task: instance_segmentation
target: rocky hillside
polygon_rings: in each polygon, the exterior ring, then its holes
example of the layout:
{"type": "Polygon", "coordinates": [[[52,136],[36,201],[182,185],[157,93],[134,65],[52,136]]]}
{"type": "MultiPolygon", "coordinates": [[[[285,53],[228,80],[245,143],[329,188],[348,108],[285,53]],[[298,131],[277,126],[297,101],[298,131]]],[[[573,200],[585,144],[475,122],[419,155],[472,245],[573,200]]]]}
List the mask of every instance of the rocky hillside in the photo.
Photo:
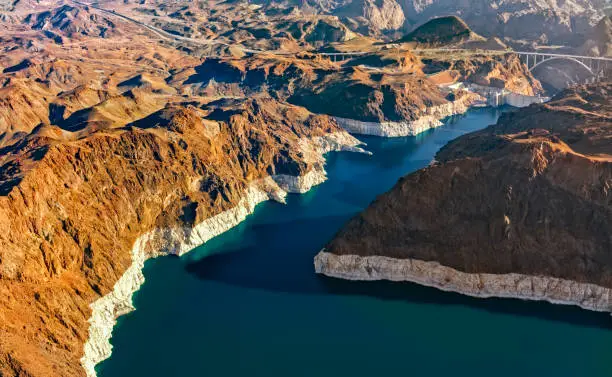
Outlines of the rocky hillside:
{"type": "Polygon", "coordinates": [[[434,18],[452,15],[462,17],[479,34],[489,37],[500,37],[515,41],[525,41],[548,44],[576,45],[582,43],[583,37],[604,15],[604,11],[610,4],[604,0],[585,0],[559,1],[533,0],[507,0],[497,1],[481,0],[469,1],[441,0],[389,0],[381,1],[359,0],[278,0],[274,3],[289,3],[311,12],[321,12],[341,16],[347,16],[347,24],[368,25],[360,30],[367,32],[368,28],[372,31],[389,30],[390,26],[396,27],[401,19],[405,19],[402,31],[410,31],[434,18]]]}
{"type": "MultiPolygon", "coordinates": [[[[410,67],[404,65],[404,71],[373,71],[357,66],[341,66],[326,59],[320,60],[299,60],[267,56],[260,56],[249,59],[209,59],[195,69],[195,73],[185,82],[192,86],[193,90],[203,91],[209,94],[232,91],[243,95],[264,89],[278,97],[307,108],[313,112],[339,117],[375,122],[392,121],[411,121],[419,118],[428,107],[449,103],[445,96],[435,84],[424,77],[422,73],[417,76],[412,73],[419,70],[419,62],[408,52],[398,60],[391,57],[384,61],[391,65],[400,64],[415,64],[410,67]]],[[[371,60],[376,61],[375,55],[371,60]]]]}
{"type": "Polygon", "coordinates": [[[458,81],[482,86],[505,89],[515,93],[531,96],[542,94],[544,90],[538,80],[529,72],[516,54],[510,53],[491,56],[479,55],[460,55],[450,56],[443,51],[429,53],[422,58],[424,72],[430,74],[430,80],[439,83],[450,83],[458,81]]]}
{"type": "Polygon", "coordinates": [[[86,9],[78,8],[68,5],[63,5],[51,10],[30,14],[22,21],[37,30],[55,31],[59,31],[60,33],[69,37],[75,37],[79,35],[103,37],[119,32],[119,28],[115,28],[115,23],[110,18],[93,13],[86,9]]]}
{"type": "Polygon", "coordinates": [[[583,38],[604,15],[605,0],[548,1],[544,0],[506,0],[493,2],[486,0],[466,1],[444,0],[279,0],[270,1],[258,0],[238,2],[208,1],[200,6],[208,12],[207,17],[200,17],[201,9],[195,3],[188,5],[178,2],[146,1],[126,1],[104,0],[105,7],[126,9],[126,3],[131,13],[140,13],[139,19],[153,21],[156,25],[174,33],[199,37],[224,36],[225,32],[238,35],[228,27],[233,21],[243,35],[252,34],[249,28],[269,30],[281,40],[282,35],[275,33],[284,27],[279,18],[291,18],[296,22],[319,16],[335,16],[352,31],[373,36],[386,36],[397,39],[397,34],[409,32],[433,18],[452,15],[460,17],[473,27],[475,32],[488,38],[492,37],[507,38],[512,41],[525,41],[543,44],[559,44],[577,46],[583,42],[583,38]]]}
{"type": "Polygon", "coordinates": [[[433,19],[418,27],[414,30],[397,41],[399,43],[413,43],[423,48],[433,48],[443,46],[449,47],[455,45],[467,42],[483,40],[483,38],[473,32],[470,28],[461,18],[454,16],[448,16],[433,19]]]}
{"type": "MultiPolygon", "coordinates": [[[[142,282],[140,268],[147,257],[188,251],[240,221],[263,199],[282,200],[288,191],[302,192],[325,179],[322,153],[334,150],[358,151],[357,141],[340,128],[339,121],[407,124],[413,134],[440,124],[438,118],[466,110],[472,98],[464,92],[443,90],[423,72],[433,64],[496,84],[529,82],[528,73],[514,69],[510,61],[488,65],[486,58],[460,66],[433,59],[425,62],[408,49],[383,48],[380,39],[358,36],[337,17],[308,6],[299,8],[242,1],[177,2],[108,0],[87,6],[71,2],[21,0],[1,5],[0,32],[0,227],[0,301],[0,376],[92,376],[95,364],[110,354],[109,338],[115,317],[131,309],[130,295],[142,282]],[[319,51],[362,51],[368,54],[338,61],[319,51]],[[418,128],[411,124],[425,117],[418,128]]],[[[330,0],[329,11],[349,4],[330,0]]],[[[364,6],[379,6],[380,2],[367,1],[364,6]]]]}
{"type": "MultiPolygon", "coordinates": [[[[328,0],[289,1],[302,9],[308,9],[313,12],[331,13],[340,16],[348,16],[346,23],[368,27],[360,29],[362,32],[388,30],[390,26],[398,26],[400,19],[405,19],[403,27],[396,30],[411,31],[433,18],[453,15],[461,17],[474,28],[475,32],[488,38],[493,37],[507,38],[511,41],[526,41],[542,44],[557,44],[579,46],[594,25],[601,20],[609,4],[606,0],[574,0],[570,1],[520,0],[505,0],[492,2],[487,0],[466,1],[444,0],[387,0],[383,1],[345,0],[334,1],[328,0]]],[[[284,3],[284,0],[277,0],[276,3],[284,3]]]]}
{"type": "Polygon", "coordinates": [[[348,223],[315,259],[316,272],[347,279],[368,280],[386,279],[413,282],[480,297],[501,296],[574,304],[593,310],[612,311],[612,239],[609,231],[612,227],[612,109],[610,99],[612,84],[606,83],[566,90],[547,104],[532,106],[523,111],[504,114],[497,124],[455,140],[440,151],[434,164],[400,180],[390,192],[380,197],[367,209],[348,223]]]}
{"type": "Polygon", "coordinates": [[[605,1],[595,0],[550,1],[540,0],[505,0],[499,1],[479,0],[466,2],[450,0],[435,0],[431,1],[409,0],[403,0],[399,3],[403,8],[409,27],[413,28],[432,18],[452,14],[462,17],[477,33],[489,37],[493,36],[509,38],[513,40],[539,41],[545,43],[560,44],[564,45],[580,43],[582,36],[588,32],[592,26],[602,19],[605,1]]]}
{"type": "MultiPolygon", "coordinates": [[[[87,320],[92,314],[91,303],[110,292],[117,281],[133,263],[132,248],[137,238],[149,232],[156,232],[146,246],[146,253],[176,253],[181,250],[180,241],[191,239],[191,228],[216,215],[242,204],[250,187],[268,176],[309,176],[322,173],[322,162],[318,150],[317,138],[342,132],[330,117],[312,114],[304,109],[267,99],[255,99],[248,101],[220,101],[196,107],[191,104],[173,104],[126,126],[104,131],[91,130],[88,136],[75,138],[75,134],[55,126],[40,126],[27,137],[11,146],[3,148],[0,163],[0,224],[5,231],[0,236],[0,315],[3,324],[0,329],[0,374],[10,376],[80,376],[86,374],[80,362],[90,329],[87,320]]],[[[258,189],[281,201],[282,190],[271,181],[258,189]]],[[[94,343],[90,357],[97,361],[100,345],[94,343]]],[[[298,189],[302,190],[319,181],[315,180],[298,189]]],[[[287,179],[278,181],[283,186],[287,179]]],[[[353,140],[345,134],[344,140],[353,140]]]]}
{"type": "MultiPolygon", "coordinates": [[[[55,2],[18,1],[9,7],[10,17],[0,18],[0,161],[0,269],[0,376],[92,376],[94,364],[110,354],[108,339],[115,316],[130,308],[130,298],[111,293],[118,281],[122,294],[129,294],[142,280],[139,267],[146,257],[187,251],[241,220],[260,201],[270,199],[282,200],[287,191],[302,192],[325,179],[322,152],[352,148],[357,143],[332,118],[271,97],[260,80],[258,90],[217,93],[197,85],[198,68],[206,62],[185,44],[171,41],[137,24],[92,8],[55,2]],[[112,297],[97,306],[102,297],[112,297]]],[[[329,35],[327,28],[310,25],[303,29],[329,35]]]]}
{"type": "Polygon", "coordinates": [[[405,17],[401,6],[394,0],[384,0],[380,1],[370,0],[357,0],[350,3],[333,11],[333,14],[343,18],[348,18],[344,21],[349,25],[354,25],[354,24],[367,26],[367,29],[363,30],[366,34],[371,34],[377,31],[388,32],[402,29],[405,22],[405,17]]]}

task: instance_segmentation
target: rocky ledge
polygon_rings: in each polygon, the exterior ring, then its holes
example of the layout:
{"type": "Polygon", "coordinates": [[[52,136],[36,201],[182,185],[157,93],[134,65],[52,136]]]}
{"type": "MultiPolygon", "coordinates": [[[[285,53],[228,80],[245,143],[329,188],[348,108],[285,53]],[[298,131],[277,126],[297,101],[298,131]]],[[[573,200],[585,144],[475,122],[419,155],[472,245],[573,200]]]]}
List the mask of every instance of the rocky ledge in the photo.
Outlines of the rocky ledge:
{"type": "Polygon", "coordinates": [[[612,83],[602,83],[567,90],[546,104],[533,105],[523,110],[504,114],[497,124],[481,131],[466,135],[450,143],[436,155],[437,163],[401,179],[391,191],[381,196],[362,213],[350,221],[314,259],[317,273],[344,279],[407,281],[477,297],[500,297],[548,301],[553,303],[577,305],[588,310],[612,312],[612,174],[612,107],[609,99],[612,92],[612,83]]]}
{"type": "Polygon", "coordinates": [[[381,280],[406,281],[443,290],[480,298],[496,297],[546,301],[557,304],[577,305],[585,309],[596,311],[612,312],[612,289],[596,285],[568,280],[543,276],[533,276],[513,273],[505,274],[467,273],[442,265],[437,262],[429,262],[413,259],[402,259],[380,256],[336,255],[323,251],[315,257],[315,269],[317,273],[348,280],[371,281],[381,280]]]}

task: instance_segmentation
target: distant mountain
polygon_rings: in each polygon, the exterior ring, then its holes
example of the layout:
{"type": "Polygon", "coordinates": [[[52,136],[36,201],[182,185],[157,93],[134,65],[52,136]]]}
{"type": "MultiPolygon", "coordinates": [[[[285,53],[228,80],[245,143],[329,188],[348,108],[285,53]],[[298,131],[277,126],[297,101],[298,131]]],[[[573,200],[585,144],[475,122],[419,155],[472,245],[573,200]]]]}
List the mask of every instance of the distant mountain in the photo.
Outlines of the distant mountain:
{"type": "Polygon", "coordinates": [[[484,40],[484,38],[473,32],[467,24],[460,18],[456,16],[447,16],[433,19],[427,22],[397,41],[402,43],[407,42],[413,42],[419,44],[423,44],[432,47],[459,43],[477,40],[484,40]]]}
{"type": "Polygon", "coordinates": [[[351,18],[362,19],[368,23],[372,27],[381,31],[397,30],[403,28],[405,21],[405,16],[401,7],[395,0],[357,0],[337,9],[334,14],[338,16],[351,18]]]}
{"type": "Polygon", "coordinates": [[[455,0],[400,0],[406,19],[407,27],[411,28],[432,18],[448,15],[457,15],[461,17],[478,33],[487,37],[494,36],[520,40],[548,42],[554,44],[581,44],[581,37],[588,32],[604,15],[603,10],[610,0],[578,0],[558,1],[536,0],[500,0],[496,1],[484,0],[459,1],[455,0]]]}
{"type": "MultiPolygon", "coordinates": [[[[388,33],[395,30],[409,31],[433,18],[453,15],[461,17],[472,27],[475,32],[486,37],[498,37],[524,41],[577,46],[581,45],[585,37],[604,16],[606,9],[610,11],[610,0],[574,0],[560,1],[538,0],[472,0],[468,1],[446,0],[276,0],[271,3],[281,3],[296,7],[305,12],[324,13],[339,16],[356,31],[374,33],[381,32],[388,33]]],[[[259,3],[270,5],[271,1],[255,0],[259,3]]]]}
{"type": "MultiPolygon", "coordinates": [[[[561,1],[539,0],[359,0],[248,0],[249,4],[262,6],[265,11],[275,8],[282,12],[298,12],[304,16],[319,15],[329,15],[336,16],[353,31],[368,35],[388,34],[395,38],[396,34],[408,32],[431,19],[453,15],[460,17],[472,28],[474,32],[487,38],[496,37],[513,41],[537,42],[543,44],[569,45],[575,47],[581,46],[585,37],[604,16],[606,11],[612,9],[610,0],[569,0],[561,1]]],[[[158,8],[150,11],[163,13],[163,9],[171,6],[161,3],[158,8]]],[[[247,0],[224,1],[224,5],[242,3],[247,4],[247,0]]],[[[125,3],[138,4],[141,0],[124,0],[125,3]]]]}

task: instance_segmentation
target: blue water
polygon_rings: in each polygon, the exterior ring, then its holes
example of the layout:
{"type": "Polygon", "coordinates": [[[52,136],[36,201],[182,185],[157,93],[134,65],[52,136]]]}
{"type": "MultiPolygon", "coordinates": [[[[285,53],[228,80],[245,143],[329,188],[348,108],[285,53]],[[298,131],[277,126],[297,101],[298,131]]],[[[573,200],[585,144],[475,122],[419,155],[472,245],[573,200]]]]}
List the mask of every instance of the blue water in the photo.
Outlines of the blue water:
{"type": "Polygon", "coordinates": [[[181,258],[166,257],[146,262],[144,273],[147,281],[133,299],[137,310],[119,319],[112,340],[114,348],[112,357],[98,366],[98,377],[139,376],[260,376],[264,377],[321,376],[347,377],[370,376],[583,376],[587,377],[612,376],[612,319],[608,315],[542,303],[531,303],[514,300],[478,300],[414,285],[388,282],[364,283],[342,281],[314,275],[313,257],[347,220],[367,206],[375,197],[391,188],[398,178],[429,164],[437,150],[451,139],[494,123],[500,112],[490,109],[477,109],[449,121],[447,125],[416,137],[395,139],[363,138],[375,156],[347,153],[333,153],[328,156],[329,181],[304,195],[291,195],[286,205],[270,202],[258,206],[254,214],[240,225],[181,258]]]}

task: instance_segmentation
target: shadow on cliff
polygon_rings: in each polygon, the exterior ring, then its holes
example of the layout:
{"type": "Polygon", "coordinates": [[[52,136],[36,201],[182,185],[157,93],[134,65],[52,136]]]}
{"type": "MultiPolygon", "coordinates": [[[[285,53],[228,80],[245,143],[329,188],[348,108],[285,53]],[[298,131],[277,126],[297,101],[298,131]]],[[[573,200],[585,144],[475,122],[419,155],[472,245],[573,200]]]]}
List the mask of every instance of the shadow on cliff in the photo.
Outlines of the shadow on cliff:
{"type": "Polygon", "coordinates": [[[319,276],[314,273],[313,261],[314,253],[323,247],[318,240],[332,238],[339,224],[347,221],[350,216],[329,216],[317,218],[296,220],[291,222],[284,222],[280,232],[278,223],[273,222],[253,225],[248,231],[248,245],[239,247],[195,261],[189,261],[184,265],[187,272],[202,280],[213,281],[239,287],[291,294],[331,295],[346,296],[365,296],[382,300],[403,301],[414,304],[431,304],[440,306],[440,311],[452,306],[466,306],[490,312],[562,322],[578,325],[612,330],[612,323],[609,314],[586,311],[576,307],[562,306],[541,302],[529,302],[511,299],[478,299],[408,283],[380,282],[353,282],[319,276]],[[293,238],[300,233],[323,232],[325,236],[293,238]]]}

